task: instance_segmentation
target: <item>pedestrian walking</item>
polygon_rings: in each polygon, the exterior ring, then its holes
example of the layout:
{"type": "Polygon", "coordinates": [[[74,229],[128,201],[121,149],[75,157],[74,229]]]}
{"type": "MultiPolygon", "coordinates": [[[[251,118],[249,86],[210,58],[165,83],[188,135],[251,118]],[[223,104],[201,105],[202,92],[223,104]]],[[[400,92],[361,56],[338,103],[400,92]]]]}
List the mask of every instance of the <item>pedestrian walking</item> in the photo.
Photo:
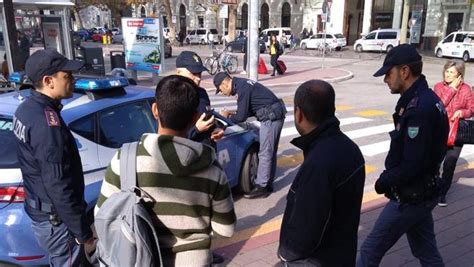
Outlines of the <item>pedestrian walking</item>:
{"type": "Polygon", "coordinates": [[[18,107],[14,117],[14,132],[18,141],[18,157],[23,177],[23,183],[25,191],[25,210],[31,220],[33,231],[40,246],[49,253],[49,261],[51,266],[79,266],[84,260],[84,244],[92,244],[93,240],[90,224],[87,218],[86,205],[84,198],[84,180],[81,160],[75,140],[61,116],[61,100],[72,97],[74,79],[72,72],[80,69],[83,65],[82,61],[69,60],[53,49],[46,49],[35,52],[28,60],[25,67],[26,74],[34,84],[36,89],[31,91],[31,95],[18,107]]]}
{"type": "Polygon", "coordinates": [[[215,126],[215,116],[210,115],[211,109],[211,105],[209,97],[206,90],[198,86],[200,85],[202,72],[207,71],[207,69],[203,66],[202,59],[195,52],[189,51],[183,51],[176,59],[176,74],[191,79],[198,87],[199,102],[198,111],[199,118],[191,129],[188,137],[192,140],[210,145],[216,149],[216,145],[215,142],[223,137],[224,132],[222,129],[215,126]],[[206,118],[209,113],[209,118],[206,118]]]}
{"type": "MultiPolygon", "coordinates": [[[[443,71],[443,81],[438,83],[434,87],[434,91],[442,101],[446,109],[450,123],[450,128],[452,127],[452,123],[457,119],[463,119],[470,118],[474,113],[474,97],[470,86],[464,82],[465,66],[464,62],[457,60],[448,60],[444,66],[443,71]]],[[[463,146],[460,145],[449,146],[444,160],[441,179],[442,185],[440,197],[438,203],[439,206],[443,207],[447,206],[446,195],[451,185],[457,161],[460,155],[463,146]]]]}
{"type": "Polygon", "coordinates": [[[243,32],[240,33],[243,34],[244,38],[244,47],[243,66],[243,71],[239,74],[245,75],[247,74],[246,69],[247,69],[248,51],[248,44],[247,31],[243,32]]]}
{"type": "Polygon", "coordinates": [[[284,266],[355,266],[357,247],[357,235],[365,178],[365,166],[362,154],[358,146],[341,131],[339,126],[340,122],[335,116],[335,91],[329,83],[319,80],[311,80],[300,85],[296,91],[294,98],[294,104],[295,108],[294,117],[295,126],[301,136],[292,140],[292,144],[303,151],[304,159],[292,184],[287,197],[287,204],[282,221],[278,254],[284,266]]]}
{"type": "Polygon", "coordinates": [[[179,39],[180,46],[181,48],[184,44],[183,45],[184,41],[185,37],[186,37],[185,32],[183,29],[181,29],[178,35],[179,39]]]}
{"type": "Polygon", "coordinates": [[[273,70],[271,76],[275,76],[275,71],[277,71],[277,73],[282,73],[278,64],[278,59],[283,53],[283,48],[278,41],[276,36],[272,34],[270,42],[270,47],[269,51],[271,58],[271,65],[273,66],[273,70]]]}
{"type": "MultiPolygon", "coordinates": [[[[157,133],[147,133],[143,134],[138,145],[138,155],[136,167],[137,186],[150,195],[155,201],[150,209],[157,218],[158,236],[164,266],[210,266],[212,259],[210,251],[212,234],[227,237],[233,236],[236,219],[232,197],[225,172],[217,161],[215,151],[209,146],[187,139],[190,128],[195,124],[199,102],[198,87],[192,80],[178,75],[171,75],[161,80],[156,87],[155,101],[152,105],[152,112],[159,126],[157,133]]],[[[120,149],[112,159],[106,171],[100,194],[95,211],[97,213],[108,197],[121,190],[120,179],[120,149]]]]}
{"type": "Polygon", "coordinates": [[[221,110],[220,114],[235,123],[244,122],[249,117],[255,116],[260,123],[260,140],[259,161],[254,189],[243,197],[250,198],[266,198],[273,190],[273,182],[275,174],[278,144],[286,113],[286,109],[282,100],[277,98],[273,92],[261,84],[245,78],[231,77],[225,72],[219,72],[214,78],[214,84],[217,88],[216,93],[222,92],[226,96],[238,96],[237,103],[237,109],[235,113],[225,110],[221,110]]]}
{"type": "Polygon", "coordinates": [[[394,48],[387,53],[383,65],[373,76],[385,76],[384,81],[388,86],[392,94],[400,94],[393,116],[395,128],[390,134],[391,140],[390,149],[385,161],[385,169],[375,183],[375,189],[378,194],[384,194],[389,200],[379,216],[372,230],[360,248],[360,257],[356,266],[378,266],[386,252],[395,244],[402,235],[406,234],[413,255],[418,258],[422,266],[444,266],[443,261],[437,247],[432,212],[438,201],[437,175],[441,162],[445,155],[448,132],[448,121],[445,109],[441,101],[429,87],[422,72],[422,58],[413,46],[404,44],[394,48]]]}

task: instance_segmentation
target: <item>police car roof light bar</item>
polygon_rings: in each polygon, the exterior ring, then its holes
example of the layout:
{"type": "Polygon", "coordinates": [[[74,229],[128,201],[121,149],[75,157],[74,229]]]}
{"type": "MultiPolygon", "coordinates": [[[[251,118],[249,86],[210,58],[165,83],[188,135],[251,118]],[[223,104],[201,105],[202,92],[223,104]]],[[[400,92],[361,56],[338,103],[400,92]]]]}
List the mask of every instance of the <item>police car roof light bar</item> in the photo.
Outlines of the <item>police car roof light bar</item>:
{"type": "Polygon", "coordinates": [[[129,85],[128,79],[121,77],[116,77],[112,78],[80,78],[75,81],[75,90],[84,91],[89,91],[108,90],[112,90],[125,87],[129,85]]]}

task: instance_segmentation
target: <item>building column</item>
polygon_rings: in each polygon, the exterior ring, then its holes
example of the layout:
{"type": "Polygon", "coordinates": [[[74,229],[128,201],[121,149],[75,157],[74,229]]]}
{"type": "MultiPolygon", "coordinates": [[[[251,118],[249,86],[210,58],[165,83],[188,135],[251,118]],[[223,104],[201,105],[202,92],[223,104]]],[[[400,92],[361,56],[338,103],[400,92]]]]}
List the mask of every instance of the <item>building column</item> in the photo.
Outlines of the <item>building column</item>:
{"type": "Polygon", "coordinates": [[[401,24],[402,8],[403,4],[403,0],[395,0],[394,7],[393,17],[392,28],[397,29],[399,29],[401,24]]]}
{"type": "Polygon", "coordinates": [[[371,24],[372,10],[373,0],[364,0],[364,12],[363,19],[362,34],[365,35],[369,33],[370,32],[371,24]]]}

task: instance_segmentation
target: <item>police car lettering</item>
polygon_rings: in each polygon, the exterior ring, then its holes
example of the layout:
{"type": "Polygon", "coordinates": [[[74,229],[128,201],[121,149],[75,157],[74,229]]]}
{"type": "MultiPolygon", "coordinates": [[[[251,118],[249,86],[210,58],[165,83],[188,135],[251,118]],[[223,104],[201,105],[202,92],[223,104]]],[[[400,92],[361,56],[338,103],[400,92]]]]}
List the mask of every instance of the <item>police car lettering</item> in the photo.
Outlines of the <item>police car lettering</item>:
{"type": "Polygon", "coordinates": [[[25,128],[26,128],[24,124],[19,120],[15,117],[14,116],[13,123],[13,131],[16,137],[21,141],[25,143],[26,142],[25,135],[25,128]]]}
{"type": "Polygon", "coordinates": [[[46,115],[46,119],[48,126],[53,127],[58,127],[60,126],[60,122],[57,114],[55,111],[48,107],[44,109],[45,115],[46,115]]]}
{"type": "Polygon", "coordinates": [[[229,153],[227,149],[226,149],[219,151],[218,156],[218,162],[223,166],[224,166],[230,162],[230,157],[229,153]]]}
{"type": "Polygon", "coordinates": [[[8,121],[1,121],[0,119],[0,130],[7,130],[12,131],[13,129],[13,123],[8,121]]]}

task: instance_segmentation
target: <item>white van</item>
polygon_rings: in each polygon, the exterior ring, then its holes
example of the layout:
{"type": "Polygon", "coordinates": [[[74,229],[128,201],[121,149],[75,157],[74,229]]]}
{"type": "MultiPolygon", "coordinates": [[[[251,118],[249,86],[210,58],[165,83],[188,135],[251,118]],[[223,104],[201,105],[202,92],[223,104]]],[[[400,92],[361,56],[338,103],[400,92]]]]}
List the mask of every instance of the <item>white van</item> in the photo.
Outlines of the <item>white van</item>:
{"type": "Polygon", "coordinates": [[[208,38],[213,41],[214,44],[218,43],[219,41],[218,33],[216,29],[208,29],[200,28],[202,29],[198,29],[190,31],[188,35],[186,36],[185,40],[186,44],[207,44],[208,38]],[[208,36],[209,33],[209,38],[208,36]]]}
{"type": "Polygon", "coordinates": [[[383,51],[388,52],[394,47],[400,45],[400,29],[379,29],[371,32],[362,38],[357,40],[354,44],[354,50],[358,52],[367,51],[383,51]]]}
{"type": "Polygon", "coordinates": [[[470,60],[474,54],[474,32],[459,31],[451,33],[438,43],[434,50],[437,57],[442,58],[440,57],[448,56],[446,57],[462,58],[466,62],[470,60]]]}
{"type": "Polygon", "coordinates": [[[260,39],[264,40],[267,47],[271,46],[270,45],[270,40],[272,35],[278,36],[277,37],[277,39],[281,44],[285,46],[289,46],[290,44],[291,28],[287,27],[282,27],[278,28],[271,28],[263,30],[260,34],[260,39]]]}

